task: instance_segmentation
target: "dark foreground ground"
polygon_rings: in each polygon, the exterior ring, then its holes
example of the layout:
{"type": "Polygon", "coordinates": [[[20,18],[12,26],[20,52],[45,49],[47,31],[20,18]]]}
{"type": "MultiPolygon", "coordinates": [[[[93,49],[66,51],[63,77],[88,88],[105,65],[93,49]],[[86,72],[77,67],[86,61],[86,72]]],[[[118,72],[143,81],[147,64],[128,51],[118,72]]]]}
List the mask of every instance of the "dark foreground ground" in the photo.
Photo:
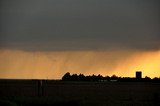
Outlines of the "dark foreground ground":
{"type": "Polygon", "coordinates": [[[53,81],[49,80],[43,81],[42,87],[38,80],[0,80],[0,106],[6,106],[4,105],[11,106],[135,106],[133,105],[140,106],[160,106],[160,83],[146,82],[75,82],[53,81]]]}

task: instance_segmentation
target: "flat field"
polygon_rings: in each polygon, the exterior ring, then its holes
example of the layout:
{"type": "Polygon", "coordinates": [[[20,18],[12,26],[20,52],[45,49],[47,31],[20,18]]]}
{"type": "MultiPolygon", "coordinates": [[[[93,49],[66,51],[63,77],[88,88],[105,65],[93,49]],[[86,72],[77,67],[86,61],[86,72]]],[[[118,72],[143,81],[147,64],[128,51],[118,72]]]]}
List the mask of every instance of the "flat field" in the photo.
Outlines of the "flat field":
{"type": "Polygon", "coordinates": [[[43,80],[42,83],[39,83],[39,80],[0,80],[0,105],[5,105],[5,104],[9,105],[20,106],[29,106],[33,105],[40,106],[62,106],[66,105],[73,106],[132,106],[136,105],[141,106],[156,106],[160,105],[160,83],[146,82],[73,82],[58,81],[48,80],[43,80]]]}

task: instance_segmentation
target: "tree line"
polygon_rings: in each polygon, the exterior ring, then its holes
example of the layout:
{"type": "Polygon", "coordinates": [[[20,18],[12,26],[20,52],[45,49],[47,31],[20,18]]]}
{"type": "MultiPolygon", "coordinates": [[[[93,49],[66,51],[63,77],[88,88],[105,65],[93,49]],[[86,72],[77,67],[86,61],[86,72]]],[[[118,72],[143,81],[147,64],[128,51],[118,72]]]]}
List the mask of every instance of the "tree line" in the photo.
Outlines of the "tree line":
{"type": "Polygon", "coordinates": [[[62,81],[92,81],[107,82],[117,82],[115,81],[124,82],[136,82],[140,81],[147,82],[160,82],[160,76],[159,78],[157,77],[151,79],[151,78],[146,76],[145,78],[140,78],[140,79],[128,77],[119,77],[115,75],[109,76],[107,76],[103,77],[103,76],[99,74],[100,75],[93,75],[95,74],[86,76],[83,74],[71,74],[68,72],[64,74],[62,78],[62,81]]]}

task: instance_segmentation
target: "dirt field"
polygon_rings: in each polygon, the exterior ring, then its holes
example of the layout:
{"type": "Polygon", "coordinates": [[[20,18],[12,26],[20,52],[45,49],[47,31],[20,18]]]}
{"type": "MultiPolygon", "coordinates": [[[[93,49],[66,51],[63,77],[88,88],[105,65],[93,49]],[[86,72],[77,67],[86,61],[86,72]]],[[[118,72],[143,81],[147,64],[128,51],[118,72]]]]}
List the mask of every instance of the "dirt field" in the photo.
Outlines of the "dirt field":
{"type": "Polygon", "coordinates": [[[76,106],[74,105],[81,106],[108,106],[106,105],[113,106],[117,105],[124,106],[136,105],[141,106],[156,106],[160,105],[160,83],[142,82],[73,82],[51,81],[43,81],[43,85],[39,85],[38,80],[0,80],[0,103],[3,104],[9,104],[17,106],[18,105],[27,106],[32,105],[43,106],[41,105],[48,106],[56,106],[71,105],[76,106]]]}

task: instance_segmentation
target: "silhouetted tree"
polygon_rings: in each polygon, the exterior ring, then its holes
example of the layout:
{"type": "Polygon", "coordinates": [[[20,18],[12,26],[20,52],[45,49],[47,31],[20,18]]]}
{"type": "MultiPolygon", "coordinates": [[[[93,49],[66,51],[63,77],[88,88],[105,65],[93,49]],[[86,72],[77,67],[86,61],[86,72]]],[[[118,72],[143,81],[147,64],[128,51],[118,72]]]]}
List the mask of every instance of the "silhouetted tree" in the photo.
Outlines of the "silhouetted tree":
{"type": "Polygon", "coordinates": [[[78,81],[78,79],[79,79],[77,74],[73,74],[71,77],[71,80],[74,81],[78,81]]]}
{"type": "Polygon", "coordinates": [[[110,77],[109,76],[105,76],[104,79],[105,80],[109,81],[110,79],[110,77]]]}
{"type": "Polygon", "coordinates": [[[112,75],[111,78],[111,80],[117,80],[118,78],[118,76],[114,75],[112,75]]]}
{"type": "Polygon", "coordinates": [[[160,78],[156,77],[154,77],[153,80],[153,82],[160,82],[160,78]]]}
{"type": "Polygon", "coordinates": [[[144,81],[146,82],[151,81],[151,78],[147,76],[145,76],[144,81]]]}
{"type": "Polygon", "coordinates": [[[86,76],[85,79],[87,81],[92,81],[92,77],[89,75],[90,76],[86,76]]]}
{"type": "Polygon", "coordinates": [[[79,76],[79,79],[77,80],[81,81],[85,81],[86,79],[86,78],[83,74],[79,74],[78,78],[79,76]]]}
{"type": "Polygon", "coordinates": [[[152,79],[150,77],[146,76],[145,75],[145,79],[152,79]]]}
{"type": "Polygon", "coordinates": [[[93,74],[91,77],[92,82],[93,81],[96,81],[96,75],[93,74]]]}
{"type": "Polygon", "coordinates": [[[63,81],[67,81],[71,80],[71,76],[69,72],[68,72],[65,74],[64,75],[62,78],[63,81]]]}

